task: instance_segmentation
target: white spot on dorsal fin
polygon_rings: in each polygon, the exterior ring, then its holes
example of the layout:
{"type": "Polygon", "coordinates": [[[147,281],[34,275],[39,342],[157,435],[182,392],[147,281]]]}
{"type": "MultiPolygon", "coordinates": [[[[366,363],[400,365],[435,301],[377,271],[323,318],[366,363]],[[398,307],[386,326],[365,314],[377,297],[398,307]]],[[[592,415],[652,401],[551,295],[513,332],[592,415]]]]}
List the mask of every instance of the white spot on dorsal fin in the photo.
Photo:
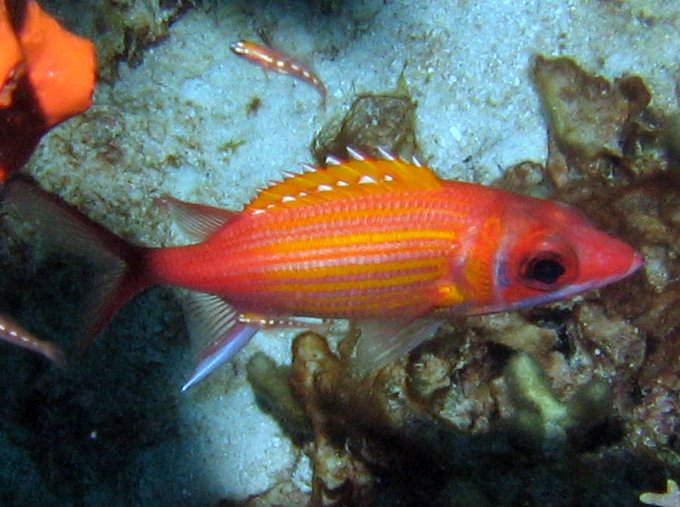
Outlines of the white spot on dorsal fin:
{"type": "Polygon", "coordinates": [[[362,161],[366,158],[365,154],[355,148],[351,147],[352,146],[347,146],[347,151],[350,157],[351,158],[358,161],[362,161]]]}
{"type": "Polygon", "coordinates": [[[345,187],[349,186],[349,183],[343,180],[338,180],[336,183],[337,186],[340,187],[345,187]]]}
{"type": "Polygon", "coordinates": [[[423,167],[423,163],[420,158],[416,155],[412,155],[412,163],[418,167],[423,167]]]}
{"type": "Polygon", "coordinates": [[[383,177],[383,181],[388,182],[394,181],[394,177],[389,174],[385,174],[383,177]]]}
{"type": "Polygon", "coordinates": [[[308,164],[302,164],[302,168],[304,172],[314,172],[318,170],[316,167],[308,164]]]}
{"type": "Polygon", "coordinates": [[[333,189],[331,186],[323,184],[321,184],[317,186],[317,191],[320,192],[332,191],[333,189]]]}
{"type": "Polygon", "coordinates": [[[283,196],[280,201],[284,203],[294,201],[297,199],[293,196],[287,195],[289,196],[283,196]]]}
{"type": "Polygon", "coordinates": [[[386,160],[391,161],[397,160],[396,159],[396,158],[393,154],[382,147],[377,147],[378,151],[381,157],[386,160]]]}
{"type": "Polygon", "coordinates": [[[333,155],[327,155],[325,161],[326,165],[332,165],[337,166],[342,164],[343,160],[333,155]]]}
{"type": "Polygon", "coordinates": [[[359,184],[366,184],[377,183],[375,179],[367,175],[362,175],[358,181],[359,184]]]}

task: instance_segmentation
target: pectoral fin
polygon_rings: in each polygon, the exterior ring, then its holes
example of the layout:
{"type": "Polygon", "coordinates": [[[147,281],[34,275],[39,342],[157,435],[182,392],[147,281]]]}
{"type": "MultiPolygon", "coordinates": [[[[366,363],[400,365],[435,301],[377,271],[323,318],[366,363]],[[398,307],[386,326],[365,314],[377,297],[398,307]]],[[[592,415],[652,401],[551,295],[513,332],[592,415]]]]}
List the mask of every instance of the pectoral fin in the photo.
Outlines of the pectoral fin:
{"type": "Polygon", "coordinates": [[[359,321],[361,335],[357,343],[352,360],[352,366],[359,374],[365,374],[384,366],[405,354],[433,336],[441,324],[440,320],[423,318],[418,319],[407,318],[403,319],[382,319],[359,321]]]}

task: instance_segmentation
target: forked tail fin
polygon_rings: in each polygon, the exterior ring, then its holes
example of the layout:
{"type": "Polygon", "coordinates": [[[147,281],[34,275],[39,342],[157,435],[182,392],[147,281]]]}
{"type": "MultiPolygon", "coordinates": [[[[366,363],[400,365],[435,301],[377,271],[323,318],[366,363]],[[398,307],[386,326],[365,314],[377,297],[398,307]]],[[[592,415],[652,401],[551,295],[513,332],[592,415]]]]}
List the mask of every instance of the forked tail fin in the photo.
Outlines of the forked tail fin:
{"type": "Polygon", "coordinates": [[[146,277],[145,260],[148,249],[133,245],[90,219],[58,197],[43,190],[27,179],[19,178],[10,182],[5,189],[3,197],[3,207],[17,215],[21,221],[33,225],[38,233],[45,238],[47,244],[74,255],[81,256],[93,264],[97,271],[83,314],[83,334],[76,348],[76,353],[82,353],[105,327],[122,306],[151,283],[146,277]]]}

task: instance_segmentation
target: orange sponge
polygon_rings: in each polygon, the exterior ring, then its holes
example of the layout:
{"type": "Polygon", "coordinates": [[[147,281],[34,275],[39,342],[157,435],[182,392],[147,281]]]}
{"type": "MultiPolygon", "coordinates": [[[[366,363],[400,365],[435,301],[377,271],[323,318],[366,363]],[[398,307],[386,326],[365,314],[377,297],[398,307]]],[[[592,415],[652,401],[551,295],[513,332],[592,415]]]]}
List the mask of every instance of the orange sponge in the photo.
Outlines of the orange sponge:
{"type": "Polygon", "coordinates": [[[27,161],[41,137],[52,127],[64,120],[87,109],[91,104],[95,80],[95,52],[92,43],[65,30],[61,25],[42,10],[35,0],[14,1],[11,14],[8,5],[8,0],[0,0],[0,105],[0,182],[27,161]]]}
{"type": "Polygon", "coordinates": [[[35,0],[27,2],[27,10],[24,23],[19,32],[19,40],[28,68],[28,77],[32,88],[48,126],[53,126],[67,118],[83,111],[90,106],[95,77],[95,53],[92,43],[65,30],[52,18],[43,12],[35,0]]]}
{"type": "Polygon", "coordinates": [[[0,52],[0,108],[8,107],[11,104],[12,96],[18,80],[23,71],[23,58],[22,51],[17,40],[10,22],[6,5],[4,0],[0,0],[0,46],[2,49],[0,52]]]}

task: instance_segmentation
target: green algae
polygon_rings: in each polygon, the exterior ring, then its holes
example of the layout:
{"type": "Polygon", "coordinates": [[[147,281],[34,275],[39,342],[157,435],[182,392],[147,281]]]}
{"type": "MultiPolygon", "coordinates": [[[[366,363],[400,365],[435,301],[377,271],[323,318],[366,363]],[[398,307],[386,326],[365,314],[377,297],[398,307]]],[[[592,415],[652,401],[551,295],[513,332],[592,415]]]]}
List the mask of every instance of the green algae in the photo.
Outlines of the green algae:
{"type": "Polygon", "coordinates": [[[228,154],[232,153],[238,149],[238,148],[246,143],[246,141],[242,139],[230,139],[225,141],[217,148],[219,152],[223,153],[228,154]]]}
{"type": "Polygon", "coordinates": [[[595,382],[579,387],[573,397],[567,402],[561,401],[550,387],[545,373],[538,363],[525,353],[518,353],[513,356],[506,366],[506,380],[511,390],[517,408],[514,418],[515,427],[526,436],[530,445],[543,445],[551,448],[564,446],[568,432],[582,432],[601,423],[611,412],[612,408],[609,390],[603,382],[595,382]]]}

